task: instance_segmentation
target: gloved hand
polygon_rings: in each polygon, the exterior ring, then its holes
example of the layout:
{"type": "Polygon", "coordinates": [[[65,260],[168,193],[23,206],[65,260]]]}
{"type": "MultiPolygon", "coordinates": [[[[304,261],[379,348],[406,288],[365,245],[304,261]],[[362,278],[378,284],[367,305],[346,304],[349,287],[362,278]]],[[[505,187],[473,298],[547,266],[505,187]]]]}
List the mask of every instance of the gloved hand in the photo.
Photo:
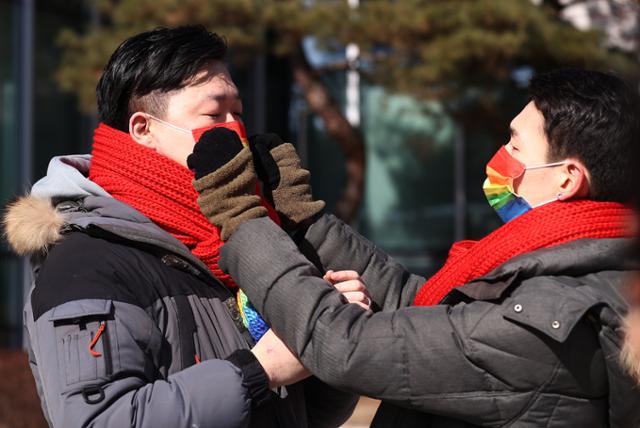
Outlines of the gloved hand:
{"type": "Polygon", "coordinates": [[[272,200],[274,207],[279,215],[285,229],[291,231],[307,221],[313,219],[325,206],[324,200],[315,201],[312,196],[310,182],[310,172],[301,167],[301,163],[293,145],[283,142],[279,136],[271,133],[255,135],[249,138],[249,145],[253,156],[256,172],[259,178],[265,186],[265,195],[272,200]]]}
{"type": "Polygon", "coordinates": [[[226,241],[240,224],[251,219],[267,216],[267,211],[261,204],[260,198],[256,194],[256,177],[250,150],[244,147],[236,133],[225,128],[215,128],[204,133],[195,146],[192,154],[187,157],[187,166],[195,172],[195,179],[193,185],[199,196],[197,201],[201,211],[211,223],[220,228],[221,240],[226,241]]]}

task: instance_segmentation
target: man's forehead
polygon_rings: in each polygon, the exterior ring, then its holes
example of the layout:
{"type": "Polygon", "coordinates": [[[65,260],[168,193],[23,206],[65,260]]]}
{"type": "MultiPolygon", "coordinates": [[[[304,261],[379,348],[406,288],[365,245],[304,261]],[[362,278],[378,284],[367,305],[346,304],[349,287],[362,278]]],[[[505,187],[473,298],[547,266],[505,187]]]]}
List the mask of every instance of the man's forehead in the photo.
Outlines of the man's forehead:
{"type": "Polygon", "coordinates": [[[219,104],[231,102],[236,102],[241,100],[237,87],[233,83],[215,84],[220,82],[213,81],[210,85],[205,85],[193,92],[198,95],[194,99],[194,105],[197,107],[204,105],[215,104],[219,104]]]}
{"type": "Polygon", "coordinates": [[[169,96],[167,106],[167,115],[170,117],[176,114],[195,113],[217,109],[220,104],[241,102],[238,90],[225,67],[217,67],[202,71],[195,76],[200,77],[189,84],[169,96]]]}
{"type": "Polygon", "coordinates": [[[183,90],[190,93],[189,96],[194,98],[197,103],[212,102],[234,101],[240,99],[239,91],[232,79],[226,67],[209,70],[204,70],[197,74],[193,82],[187,85],[183,90]]]}
{"type": "Polygon", "coordinates": [[[219,91],[213,88],[210,92],[203,97],[205,101],[209,100],[219,102],[223,102],[229,100],[233,101],[240,100],[239,92],[238,92],[237,88],[231,89],[227,91],[223,91],[222,88],[217,88],[221,90],[219,91]]]}
{"type": "Polygon", "coordinates": [[[231,86],[237,90],[236,86],[232,79],[227,67],[224,63],[217,61],[210,63],[205,67],[197,72],[194,76],[186,81],[186,87],[198,87],[207,85],[213,83],[224,86],[231,86]]]}
{"type": "Polygon", "coordinates": [[[514,117],[510,124],[511,134],[516,137],[521,133],[535,131],[544,134],[544,117],[540,111],[537,108],[533,102],[529,102],[519,114],[514,117]]]}

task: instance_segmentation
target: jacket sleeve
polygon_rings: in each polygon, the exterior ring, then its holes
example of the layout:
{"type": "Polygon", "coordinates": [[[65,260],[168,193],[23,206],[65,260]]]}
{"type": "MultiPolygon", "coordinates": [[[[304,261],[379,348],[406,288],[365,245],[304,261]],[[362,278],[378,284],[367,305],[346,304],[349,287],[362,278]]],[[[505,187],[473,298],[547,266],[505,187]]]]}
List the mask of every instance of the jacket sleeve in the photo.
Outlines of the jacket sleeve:
{"type": "Polygon", "coordinates": [[[25,316],[30,343],[32,366],[38,389],[46,401],[45,413],[51,427],[91,426],[100,427],[218,426],[223,427],[244,427],[249,425],[251,401],[241,370],[228,360],[208,360],[165,377],[160,374],[158,366],[168,351],[157,326],[143,309],[135,305],[99,299],[85,299],[67,302],[46,312],[34,320],[28,304],[25,316]],[[89,346],[97,338],[91,352],[89,346]],[[97,335],[103,325],[102,333],[97,335]]]}
{"type": "Polygon", "coordinates": [[[325,270],[355,270],[360,274],[374,302],[383,310],[394,310],[401,307],[410,305],[414,298],[417,291],[425,282],[425,278],[410,273],[399,263],[378,248],[371,242],[357,233],[349,226],[330,214],[324,214],[308,228],[303,241],[299,244],[302,252],[320,268],[325,270]]]}
{"type": "Polygon", "coordinates": [[[317,269],[302,256],[293,242],[278,227],[261,218],[242,224],[222,249],[221,266],[242,284],[245,292],[270,325],[318,378],[332,386],[421,411],[464,420],[480,425],[503,424],[516,415],[509,410],[524,407],[538,385],[527,377],[529,369],[541,376],[551,376],[556,360],[545,351],[536,335],[514,326],[494,311],[495,305],[485,302],[454,306],[406,307],[396,311],[372,312],[344,302],[338,292],[320,277],[317,269]],[[473,341],[474,329],[486,317],[494,317],[495,336],[505,349],[495,353],[497,361],[483,361],[487,344],[473,341]],[[507,346],[510,340],[519,342],[519,348],[527,351],[522,355],[511,355],[507,346]],[[513,358],[520,360],[515,371],[513,358]]]}

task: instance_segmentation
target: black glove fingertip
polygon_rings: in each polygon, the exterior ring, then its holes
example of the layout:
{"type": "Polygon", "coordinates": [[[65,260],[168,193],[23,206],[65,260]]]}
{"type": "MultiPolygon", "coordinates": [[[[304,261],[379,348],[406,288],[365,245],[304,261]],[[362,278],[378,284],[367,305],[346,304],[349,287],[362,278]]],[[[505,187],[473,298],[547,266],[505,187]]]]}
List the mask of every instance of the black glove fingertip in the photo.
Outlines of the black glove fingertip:
{"type": "Polygon", "coordinates": [[[254,164],[258,178],[272,190],[276,188],[280,181],[280,171],[270,152],[274,148],[284,143],[282,139],[275,133],[269,133],[265,134],[257,134],[249,137],[249,143],[254,159],[254,164]]]}
{"type": "Polygon", "coordinates": [[[199,179],[220,168],[236,156],[244,147],[239,137],[235,132],[225,128],[215,128],[205,132],[194,147],[193,153],[187,159],[187,164],[195,173],[196,179],[199,179]]]}
{"type": "Polygon", "coordinates": [[[278,146],[284,144],[284,142],[278,134],[272,133],[268,133],[264,134],[257,134],[249,137],[249,145],[260,145],[265,147],[269,151],[278,146]]]}

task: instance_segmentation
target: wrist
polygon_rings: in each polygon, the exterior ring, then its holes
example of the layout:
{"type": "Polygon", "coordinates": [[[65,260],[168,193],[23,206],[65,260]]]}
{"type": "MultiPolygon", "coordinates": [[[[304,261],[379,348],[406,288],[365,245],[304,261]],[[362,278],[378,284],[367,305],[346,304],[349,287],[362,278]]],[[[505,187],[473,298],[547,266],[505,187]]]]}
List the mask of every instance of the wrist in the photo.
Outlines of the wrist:
{"type": "Polygon", "coordinates": [[[267,372],[258,359],[250,350],[242,349],[234,352],[226,358],[229,361],[241,370],[243,378],[243,384],[248,390],[254,407],[260,407],[271,399],[273,395],[270,390],[270,379],[267,372]]]}
{"type": "Polygon", "coordinates": [[[250,352],[251,352],[263,369],[267,379],[268,387],[272,389],[278,386],[277,377],[277,370],[274,363],[275,358],[272,356],[271,358],[267,355],[268,351],[262,349],[261,344],[257,344],[250,352]]]}

